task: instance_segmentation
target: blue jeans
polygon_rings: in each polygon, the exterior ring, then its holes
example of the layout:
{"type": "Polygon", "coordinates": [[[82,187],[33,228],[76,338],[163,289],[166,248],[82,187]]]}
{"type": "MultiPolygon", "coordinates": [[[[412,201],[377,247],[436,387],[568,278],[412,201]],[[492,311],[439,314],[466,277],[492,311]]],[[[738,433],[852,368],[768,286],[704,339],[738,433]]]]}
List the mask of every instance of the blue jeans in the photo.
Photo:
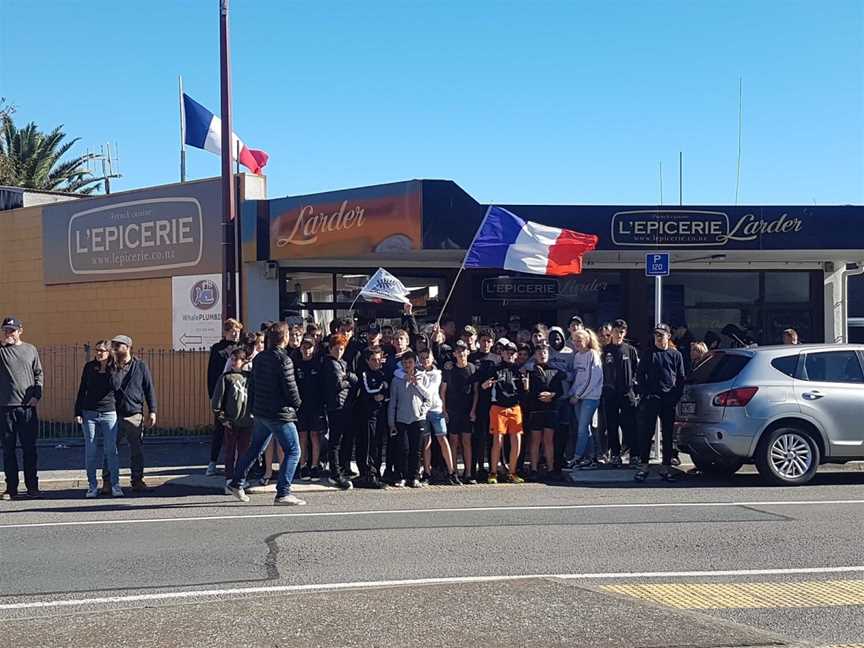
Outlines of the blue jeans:
{"type": "Polygon", "coordinates": [[[254,429],[250,446],[246,453],[238,458],[234,471],[234,477],[230,484],[234,488],[239,488],[245,481],[251,466],[264,450],[272,437],[275,436],[277,441],[282,448],[285,456],[279,470],[276,489],[276,496],[281,497],[290,494],[290,488],[300,457],[300,447],[298,433],[295,423],[279,420],[255,418],[254,423],[254,429]]]}
{"type": "Polygon", "coordinates": [[[112,487],[119,485],[119,458],[117,445],[118,429],[118,418],[116,412],[106,412],[82,411],[83,422],[81,426],[85,444],[85,462],[88,484],[91,489],[97,488],[97,469],[100,465],[97,440],[97,431],[101,431],[103,439],[104,462],[107,466],[112,487]]]}
{"type": "Polygon", "coordinates": [[[599,404],[599,399],[580,399],[573,407],[573,417],[577,423],[571,428],[574,436],[572,440],[573,454],[573,459],[596,459],[598,455],[598,440],[592,432],[591,423],[599,404]]]}

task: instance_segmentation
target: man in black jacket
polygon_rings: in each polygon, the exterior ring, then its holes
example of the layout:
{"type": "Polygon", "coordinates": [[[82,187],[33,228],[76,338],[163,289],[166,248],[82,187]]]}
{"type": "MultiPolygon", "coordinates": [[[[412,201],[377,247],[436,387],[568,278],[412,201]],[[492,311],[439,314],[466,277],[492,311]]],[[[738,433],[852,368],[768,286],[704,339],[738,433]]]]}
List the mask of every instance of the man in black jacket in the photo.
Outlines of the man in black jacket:
{"type": "MultiPolygon", "coordinates": [[[[225,369],[228,357],[239,345],[240,336],[243,328],[242,324],[234,318],[225,319],[223,330],[223,339],[211,346],[207,374],[208,400],[212,400],[213,394],[216,386],[225,369]]],[[[210,459],[205,475],[211,476],[216,474],[216,466],[221,452],[224,434],[224,429],[221,423],[214,419],[214,425],[211,435],[211,444],[210,459]]]]}
{"type": "Polygon", "coordinates": [[[248,451],[238,462],[229,488],[236,498],[243,502],[251,501],[243,488],[249,469],[257,457],[263,452],[273,435],[284,451],[284,460],[280,466],[276,489],[275,505],[306,505],[304,501],[291,494],[290,489],[300,457],[299,437],[296,426],[297,412],[302,403],[295,377],[294,365],[286,350],[290,331],[287,323],[281,322],[274,325],[269,332],[270,348],[255,357],[248,385],[249,403],[254,419],[254,429],[252,441],[248,451]]]}
{"type": "Polygon", "coordinates": [[[641,397],[642,431],[640,438],[641,467],[635,476],[636,481],[643,481],[647,478],[651,447],[655,436],[658,416],[661,423],[662,447],[662,466],[660,474],[665,481],[674,481],[674,474],[671,468],[673,455],[673,428],[675,416],[675,408],[683,390],[685,377],[684,361],[681,353],[671,343],[671,328],[665,324],[658,324],[654,330],[654,345],[643,357],[638,369],[638,383],[641,397]]]}
{"type": "Polygon", "coordinates": [[[380,480],[380,471],[383,448],[389,433],[387,410],[389,394],[389,383],[383,370],[383,351],[377,346],[364,350],[363,355],[366,366],[360,375],[359,405],[362,416],[356,447],[356,459],[360,476],[357,485],[364,488],[380,489],[385,486],[380,480]]]}
{"type": "MultiPolygon", "coordinates": [[[[143,479],[144,461],[143,457],[144,409],[145,403],[148,410],[146,426],[152,428],[156,423],[156,395],[150,370],[144,361],[132,355],[132,338],[119,334],[112,339],[112,346],[116,367],[113,375],[118,423],[118,442],[125,437],[130,449],[131,488],[135,492],[145,492],[149,490],[143,479]]],[[[103,465],[102,477],[103,481],[102,494],[111,494],[110,477],[107,465],[103,465]]]]}
{"type": "Polygon", "coordinates": [[[353,486],[341,462],[346,454],[342,451],[343,437],[349,436],[352,423],[353,400],[352,396],[358,381],[356,374],[349,372],[343,356],[349,340],[343,334],[330,335],[328,355],[324,359],[322,373],[323,386],[329,429],[328,459],[330,474],[329,482],[344,490],[350,490],[353,486]]]}
{"type": "Polygon", "coordinates": [[[607,433],[612,465],[621,466],[622,442],[625,448],[629,449],[631,466],[638,464],[638,447],[636,409],[638,400],[635,389],[639,359],[636,350],[624,340],[629,329],[624,319],[617,319],[612,324],[611,342],[602,348],[602,360],[604,377],[603,400],[606,415],[607,433]],[[619,426],[622,432],[619,438],[619,426]]]}

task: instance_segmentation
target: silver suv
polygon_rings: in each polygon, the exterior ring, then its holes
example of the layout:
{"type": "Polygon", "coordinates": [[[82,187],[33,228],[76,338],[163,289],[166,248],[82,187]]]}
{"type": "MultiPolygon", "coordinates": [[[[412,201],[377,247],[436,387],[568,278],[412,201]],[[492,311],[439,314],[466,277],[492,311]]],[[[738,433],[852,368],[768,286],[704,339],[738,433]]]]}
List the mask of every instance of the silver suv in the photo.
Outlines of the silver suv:
{"type": "Polygon", "coordinates": [[[692,456],[695,466],[707,474],[731,475],[745,463],[755,463],[762,477],[775,484],[799,485],[811,480],[820,464],[864,459],[864,345],[837,345],[822,344],[717,350],[711,353],[689,377],[677,408],[675,430],[678,447],[692,456]]]}

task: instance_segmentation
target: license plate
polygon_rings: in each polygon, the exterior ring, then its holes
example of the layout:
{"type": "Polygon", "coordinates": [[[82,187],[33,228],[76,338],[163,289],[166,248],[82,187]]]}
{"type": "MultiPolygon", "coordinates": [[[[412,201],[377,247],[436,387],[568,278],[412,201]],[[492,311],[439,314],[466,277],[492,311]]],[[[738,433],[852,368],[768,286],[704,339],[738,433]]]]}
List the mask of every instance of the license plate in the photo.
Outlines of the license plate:
{"type": "Polygon", "coordinates": [[[679,403],[679,410],[681,415],[686,416],[696,415],[696,403],[688,401],[683,401],[679,403]]]}

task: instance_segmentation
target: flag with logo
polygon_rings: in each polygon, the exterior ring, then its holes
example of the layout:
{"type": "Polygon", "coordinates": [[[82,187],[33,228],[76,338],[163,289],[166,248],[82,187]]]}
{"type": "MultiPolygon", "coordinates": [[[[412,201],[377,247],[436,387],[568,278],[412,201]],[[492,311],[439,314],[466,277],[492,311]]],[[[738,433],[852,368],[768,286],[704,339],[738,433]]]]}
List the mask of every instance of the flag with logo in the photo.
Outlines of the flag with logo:
{"type": "Polygon", "coordinates": [[[410,293],[408,289],[393,275],[383,268],[379,268],[364,286],[359,293],[359,298],[363,299],[367,301],[379,302],[383,300],[405,303],[410,303],[408,298],[410,293]]]}

